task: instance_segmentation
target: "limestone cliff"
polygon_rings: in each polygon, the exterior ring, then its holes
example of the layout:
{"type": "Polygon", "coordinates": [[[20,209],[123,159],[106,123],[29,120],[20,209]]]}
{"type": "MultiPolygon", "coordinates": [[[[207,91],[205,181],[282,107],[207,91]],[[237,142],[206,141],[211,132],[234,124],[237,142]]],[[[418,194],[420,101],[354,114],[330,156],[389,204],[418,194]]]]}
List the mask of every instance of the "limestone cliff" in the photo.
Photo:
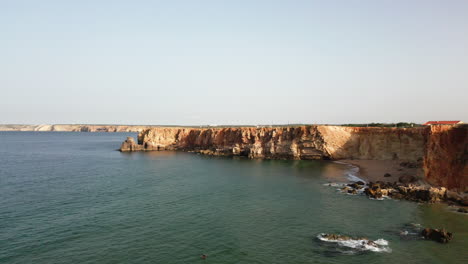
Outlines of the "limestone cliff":
{"type": "Polygon", "coordinates": [[[429,127],[428,140],[424,160],[424,171],[427,181],[434,185],[440,186],[444,186],[450,189],[455,189],[459,191],[466,191],[468,187],[468,168],[467,164],[468,156],[468,126],[463,126],[438,125],[429,127]]]}
{"type": "MultiPolygon", "coordinates": [[[[389,159],[400,159],[414,161],[422,159],[424,154],[425,132],[424,128],[401,129],[389,128],[359,128],[336,126],[301,126],[295,127],[254,128],[250,127],[224,128],[153,128],[144,130],[138,134],[138,143],[141,147],[132,147],[141,150],[163,150],[167,149],[195,151],[215,155],[231,155],[246,156],[252,158],[263,158],[276,159],[280,158],[295,159],[374,159],[382,160],[389,159]]],[[[121,151],[128,151],[126,147],[121,151]]]]}

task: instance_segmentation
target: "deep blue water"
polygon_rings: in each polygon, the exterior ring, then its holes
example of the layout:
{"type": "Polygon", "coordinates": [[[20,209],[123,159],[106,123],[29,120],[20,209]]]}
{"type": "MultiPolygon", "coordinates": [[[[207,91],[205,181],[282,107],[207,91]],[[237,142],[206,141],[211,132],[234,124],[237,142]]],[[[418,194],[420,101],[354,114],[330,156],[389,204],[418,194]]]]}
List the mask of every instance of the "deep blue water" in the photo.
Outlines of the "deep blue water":
{"type": "Polygon", "coordinates": [[[322,184],[331,181],[344,181],[348,166],[324,161],[267,161],[203,156],[191,153],[174,152],[121,153],[116,150],[127,136],[137,136],[129,133],[0,132],[0,263],[427,263],[468,263],[468,223],[467,216],[450,212],[444,205],[426,205],[394,200],[374,201],[361,196],[344,195],[322,184]],[[341,248],[317,240],[316,235],[323,232],[330,232],[388,240],[391,253],[362,252],[345,254],[341,248]],[[398,234],[407,223],[418,223],[424,226],[444,227],[455,233],[455,240],[445,245],[429,241],[401,239],[398,234]],[[208,254],[206,261],[199,258],[201,254],[208,254]]]}

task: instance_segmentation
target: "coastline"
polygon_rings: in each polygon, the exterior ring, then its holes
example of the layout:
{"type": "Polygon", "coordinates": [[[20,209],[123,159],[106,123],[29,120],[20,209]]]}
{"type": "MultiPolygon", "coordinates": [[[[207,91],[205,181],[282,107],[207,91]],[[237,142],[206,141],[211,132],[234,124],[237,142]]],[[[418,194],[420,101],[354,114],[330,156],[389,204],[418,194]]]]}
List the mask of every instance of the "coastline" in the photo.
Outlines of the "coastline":
{"type": "MultiPolygon", "coordinates": [[[[355,172],[354,176],[363,180],[366,182],[375,182],[379,181],[388,182],[398,182],[400,176],[409,175],[414,176],[418,179],[422,179],[422,173],[423,173],[421,168],[408,168],[399,165],[404,161],[400,160],[353,160],[345,159],[337,161],[339,163],[348,164],[358,168],[355,172]],[[390,177],[383,176],[387,173],[391,175],[390,177]]],[[[419,180],[421,183],[423,181],[419,180]]]]}

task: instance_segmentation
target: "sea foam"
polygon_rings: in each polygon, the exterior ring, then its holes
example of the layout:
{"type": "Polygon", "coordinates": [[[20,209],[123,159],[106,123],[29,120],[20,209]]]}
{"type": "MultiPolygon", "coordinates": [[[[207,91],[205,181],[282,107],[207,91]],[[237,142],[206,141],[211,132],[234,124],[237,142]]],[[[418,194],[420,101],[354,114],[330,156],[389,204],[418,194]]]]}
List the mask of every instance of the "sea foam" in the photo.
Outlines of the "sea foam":
{"type": "Polygon", "coordinates": [[[334,163],[341,164],[348,166],[349,168],[345,175],[349,181],[354,182],[360,181],[365,182],[367,182],[356,175],[359,175],[359,167],[353,165],[348,163],[338,161],[334,161],[334,163]]]}
{"type": "Polygon", "coordinates": [[[325,242],[334,243],[341,247],[345,247],[353,249],[357,252],[362,251],[368,251],[382,253],[390,253],[391,249],[387,240],[381,238],[374,241],[365,239],[355,239],[341,240],[337,240],[329,239],[324,236],[327,234],[322,233],[317,236],[318,239],[325,242]]]}

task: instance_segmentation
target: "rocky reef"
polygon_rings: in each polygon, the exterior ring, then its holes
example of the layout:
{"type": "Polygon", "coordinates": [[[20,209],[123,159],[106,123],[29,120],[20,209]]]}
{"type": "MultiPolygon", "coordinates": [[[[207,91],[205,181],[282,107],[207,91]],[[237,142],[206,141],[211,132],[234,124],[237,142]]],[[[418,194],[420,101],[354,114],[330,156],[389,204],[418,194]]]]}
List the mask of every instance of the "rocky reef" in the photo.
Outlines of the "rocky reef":
{"type": "Polygon", "coordinates": [[[144,130],[138,134],[138,144],[142,146],[142,150],[179,150],[194,151],[212,155],[229,155],[244,156],[252,158],[287,159],[374,159],[382,160],[389,159],[399,159],[411,161],[416,161],[424,156],[425,132],[423,128],[406,129],[386,128],[362,128],[335,126],[300,126],[296,127],[255,128],[251,127],[219,128],[152,128],[144,130]]]}
{"type": "Polygon", "coordinates": [[[449,191],[444,187],[434,187],[426,185],[421,185],[409,183],[393,182],[395,183],[378,181],[379,182],[370,182],[367,184],[361,181],[358,181],[353,183],[348,184],[340,189],[344,193],[356,195],[357,194],[363,194],[372,199],[381,200],[385,198],[400,199],[424,203],[433,203],[445,201],[457,204],[464,206],[468,206],[468,196],[449,191]]]}

